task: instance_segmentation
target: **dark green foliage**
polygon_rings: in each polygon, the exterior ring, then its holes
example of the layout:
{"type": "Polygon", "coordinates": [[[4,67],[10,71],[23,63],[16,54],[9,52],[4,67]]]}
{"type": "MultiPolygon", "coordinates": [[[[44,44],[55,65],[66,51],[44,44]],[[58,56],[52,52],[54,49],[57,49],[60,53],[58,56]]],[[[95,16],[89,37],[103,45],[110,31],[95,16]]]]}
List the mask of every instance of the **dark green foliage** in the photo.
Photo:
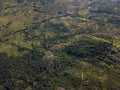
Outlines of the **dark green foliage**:
{"type": "Polygon", "coordinates": [[[49,23],[45,25],[45,28],[51,28],[53,32],[60,33],[64,33],[69,32],[69,29],[62,23],[55,23],[57,24],[51,23],[49,23]]]}
{"type": "Polygon", "coordinates": [[[93,57],[101,55],[105,55],[108,54],[112,46],[111,44],[103,41],[91,40],[93,39],[85,37],[75,42],[70,45],[68,45],[65,49],[65,50],[67,53],[67,54],[79,57],[93,57]]]}

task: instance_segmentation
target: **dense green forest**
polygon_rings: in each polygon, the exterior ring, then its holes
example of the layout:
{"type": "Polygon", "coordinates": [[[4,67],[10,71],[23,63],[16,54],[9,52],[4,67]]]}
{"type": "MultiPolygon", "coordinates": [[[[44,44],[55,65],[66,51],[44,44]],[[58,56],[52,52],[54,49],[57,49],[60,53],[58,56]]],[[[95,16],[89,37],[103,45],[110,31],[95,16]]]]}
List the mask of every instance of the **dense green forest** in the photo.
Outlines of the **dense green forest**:
{"type": "Polygon", "coordinates": [[[0,0],[0,90],[120,90],[120,0],[0,0]]]}

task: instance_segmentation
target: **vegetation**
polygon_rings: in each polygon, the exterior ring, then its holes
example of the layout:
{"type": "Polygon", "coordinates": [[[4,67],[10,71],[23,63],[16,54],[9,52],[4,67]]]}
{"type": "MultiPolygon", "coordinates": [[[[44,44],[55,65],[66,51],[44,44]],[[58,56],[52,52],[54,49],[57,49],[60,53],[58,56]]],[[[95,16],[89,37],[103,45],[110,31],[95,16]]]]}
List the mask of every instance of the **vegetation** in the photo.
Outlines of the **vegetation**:
{"type": "Polygon", "coordinates": [[[120,88],[120,31],[120,1],[118,0],[71,0],[10,0],[0,0],[0,90],[119,90],[120,88]]]}

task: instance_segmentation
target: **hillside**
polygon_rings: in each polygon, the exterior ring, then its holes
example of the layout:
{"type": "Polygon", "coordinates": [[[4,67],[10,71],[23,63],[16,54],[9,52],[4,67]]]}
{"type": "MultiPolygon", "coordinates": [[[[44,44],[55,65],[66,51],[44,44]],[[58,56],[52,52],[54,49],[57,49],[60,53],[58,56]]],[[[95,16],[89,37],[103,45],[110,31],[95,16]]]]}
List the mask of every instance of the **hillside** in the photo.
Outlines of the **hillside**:
{"type": "Polygon", "coordinates": [[[0,90],[119,90],[120,88],[120,8],[120,0],[58,0],[0,0],[0,90]]]}

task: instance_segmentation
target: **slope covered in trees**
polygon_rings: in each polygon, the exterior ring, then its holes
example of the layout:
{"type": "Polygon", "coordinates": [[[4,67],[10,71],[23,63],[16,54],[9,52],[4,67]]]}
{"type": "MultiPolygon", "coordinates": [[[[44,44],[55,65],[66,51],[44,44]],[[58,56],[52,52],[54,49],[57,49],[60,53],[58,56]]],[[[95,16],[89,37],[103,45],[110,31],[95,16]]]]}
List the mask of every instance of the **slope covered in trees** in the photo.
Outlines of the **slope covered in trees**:
{"type": "Polygon", "coordinates": [[[120,27],[120,0],[66,0],[7,0],[0,0],[0,90],[62,90],[119,90],[120,88],[120,27]]]}

